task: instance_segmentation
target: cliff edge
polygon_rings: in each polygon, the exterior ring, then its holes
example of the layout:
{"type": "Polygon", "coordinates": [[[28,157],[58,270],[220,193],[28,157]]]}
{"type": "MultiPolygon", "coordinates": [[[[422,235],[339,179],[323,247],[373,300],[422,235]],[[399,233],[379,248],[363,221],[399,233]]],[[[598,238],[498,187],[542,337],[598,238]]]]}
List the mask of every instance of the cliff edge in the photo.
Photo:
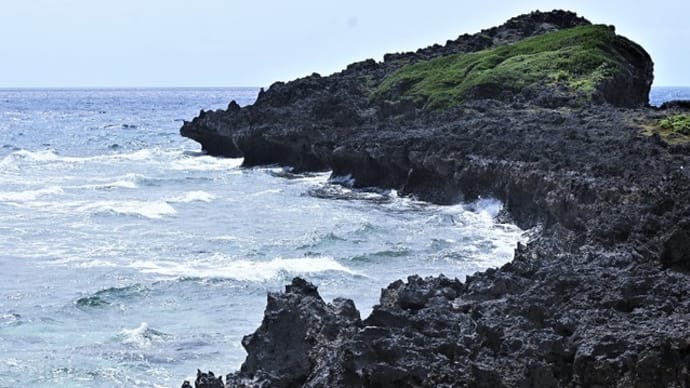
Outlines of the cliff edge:
{"type": "MultiPolygon", "coordinates": [[[[334,176],[351,175],[357,187],[386,187],[436,203],[451,203],[483,197],[500,198],[513,222],[539,232],[527,245],[517,245],[513,262],[469,277],[463,282],[441,276],[424,279],[414,276],[387,286],[370,316],[362,320],[351,301],[323,302],[314,286],[298,278],[281,294],[270,294],[262,327],[242,341],[249,354],[241,370],[226,377],[228,386],[265,387],[516,387],[690,387],[690,136],[678,129],[690,118],[687,104],[675,103],[659,109],[646,106],[654,68],[650,56],[638,45],[616,34],[613,27],[592,24],[571,12],[557,11],[518,16],[499,26],[414,52],[386,55],[383,62],[364,60],[328,77],[315,75],[263,89],[253,105],[241,107],[233,101],[224,111],[204,112],[181,128],[181,135],[194,139],[211,155],[243,157],[245,166],[278,163],[299,171],[332,170],[334,176]]],[[[197,387],[218,386],[220,380],[200,372],[197,387]]]]}

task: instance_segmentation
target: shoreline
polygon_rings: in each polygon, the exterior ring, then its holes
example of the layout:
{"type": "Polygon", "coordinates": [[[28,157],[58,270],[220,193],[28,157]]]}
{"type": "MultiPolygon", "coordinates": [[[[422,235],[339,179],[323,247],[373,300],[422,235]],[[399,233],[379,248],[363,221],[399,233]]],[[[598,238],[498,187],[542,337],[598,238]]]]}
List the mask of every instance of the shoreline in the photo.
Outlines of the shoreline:
{"type": "Polygon", "coordinates": [[[617,79],[591,101],[580,103],[583,95],[541,85],[512,95],[477,89],[474,98],[443,110],[428,110],[406,96],[373,103],[366,83],[379,82],[398,69],[471,48],[482,50],[492,44],[484,36],[502,37],[500,44],[521,41],[524,32],[538,32],[545,25],[566,29],[587,21],[564,11],[519,16],[499,27],[415,53],[387,55],[383,63],[363,60],[328,78],[315,75],[260,91],[256,104],[242,108],[232,101],[226,111],[204,112],[183,126],[181,134],[198,141],[209,154],[245,158],[245,166],[276,164],[294,167],[297,172],[333,170],[333,176],[352,176],[355,186],[388,188],[434,203],[446,204],[492,196],[503,202],[509,219],[525,230],[540,225],[541,233],[526,245],[519,244],[511,263],[469,276],[465,282],[438,277],[394,282],[382,291],[381,302],[363,321],[351,301],[337,300],[325,305],[314,286],[296,278],[283,294],[269,294],[263,324],[242,342],[249,354],[241,370],[227,376],[229,386],[253,386],[260,381],[272,387],[303,386],[686,386],[690,384],[690,334],[687,329],[690,310],[690,143],[645,133],[667,115],[688,113],[687,108],[677,104],[655,109],[638,102],[649,93],[650,78],[651,58],[621,40],[631,62],[630,79],[617,79]]]}

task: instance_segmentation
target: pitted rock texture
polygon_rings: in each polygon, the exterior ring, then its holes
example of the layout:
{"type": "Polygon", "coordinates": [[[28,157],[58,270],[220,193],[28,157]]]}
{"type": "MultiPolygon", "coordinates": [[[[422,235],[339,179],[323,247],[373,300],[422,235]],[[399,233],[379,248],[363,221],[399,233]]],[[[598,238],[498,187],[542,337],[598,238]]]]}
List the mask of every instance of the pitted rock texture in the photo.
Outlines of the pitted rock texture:
{"type": "Polygon", "coordinates": [[[323,301],[312,284],[296,278],[283,294],[270,294],[262,327],[242,341],[249,354],[241,370],[227,376],[227,386],[277,387],[690,387],[690,146],[686,143],[669,144],[658,135],[646,136],[642,131],[671,113],[688,113],[688,105],[679,101],[657,109],[646,106],[653,64],[643,49],[629,41],[628,76],[607,81],[602,100],[579,101],[566,90],[547,86],[497,98],[476,98],[443,110],[427,110],[405,97],[374,101],[368,96],[388,75],[406,65],[460,52],[474,52],[556,30],[588,24],[586,20],[566,11],[522,15],[498,27],[411,53],[387,55],[384,62],[363,61],[329,77],[312,76],[287,83],[278,83],[260,93],[255,104],[243,108],[232,102],[226,111],[206,112],[183,126],[180,133],[201,143],[209,154],[244,158],[245,166],[277,163],[301,171],[332,170],[334,176],[351,176],[357,188],[384,187],[436,203],[453,203],[491,196],[501,200],[510,219],[524,228],[534,228],[536,234],[528,244],[517,246],[512,263],[474,275],[462,281],[441,276],[424,279],[414,276],[383,289],[379,306],[363,321],[350,300],[323,301]]]}

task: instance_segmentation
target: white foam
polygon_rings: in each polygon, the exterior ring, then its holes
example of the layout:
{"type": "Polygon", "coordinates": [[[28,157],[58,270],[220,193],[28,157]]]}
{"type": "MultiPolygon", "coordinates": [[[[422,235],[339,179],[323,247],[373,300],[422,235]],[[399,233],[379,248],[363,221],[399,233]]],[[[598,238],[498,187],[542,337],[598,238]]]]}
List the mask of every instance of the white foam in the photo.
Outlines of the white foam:
{"type": "Polygon", "coordinates": [[[102,243],[99,248],[93,249],[86,248],[84,249],[74,249],[74,247],[68,247],[65,249],[55,248],[54,245],[44,246],[36,245],[36,254],[29,257],[40,259],[42,264],[52,266],[64,266],[72,268],[111,268],[120,266],[116,262],[108,260],[102,258],[114,259],[125,254],[123,250],[111,244],[102,243]]]}
{"type": "Polygon", "coordinates": [[[93,188],[98,189],[104,189],[121,188],[134,189],[138,187],[137,183],[133,181],[129,180],[119,180],[112,182],[106,183],[102,185],[98,185],[93,188]]]}
{"type": "Polygon", "coordinates": [[[170,167],[171,169],[181,171],[218,171],[235,169],[241,166],[243,159],[241,158],[220,158],[204,155],[205,156],[187,157],[172,161],[170,167]]]}
{"type": "Polygon", "coordinates": [[[308,175],[299,177],[299,181],[303,183],[318,185],[322,185],[328,183],[332,172],[328,171],[329,172],[324,172],[312,173],[308,175]]]}
{"type": "Polygon", "coordinates": [[[355,179],[351,176],[353,175],[347,174],[349,175],[341,176],[333,176],[328,179],[328,182],[335,184],[339,184],[347,187],[351,187],[355,184],[355,179]]]}
{"type": "Polygon", "coordinates": [[[32,190],[28,190],[15,192],[0,192],[0,202],[20,202],[33,201],[41,197],[52,195],[61,194],[63,193],[63,189],[58,186],[50,186],[45,188],[32,190]]]}
{"type": "Polygon", "coordinates": [[[150,348],[155,340],[158,340],[168,335],[151,328],[146,322],[142,322],[138,327],[131,329],[123,329],[119,332],[119,336],[123,344],[131,345],[143,349],[150,348]]]}
{"type": "Polygon", "coordinates": [[[8,155],[3,159],[3,163],[18,160],[44,161],[53,161],[60,157],[52,150],[42,150],[36,151],[20,150],[12,153],[8,155]]]}
{"type": "Polygon", "coordinates": [[[498,200],[491,198],[480,199],[471,203],[451,205],[431,205],[421,202],[408,201],[403,203],[404,206],[409,206],[420,205],[425,206],[434,211],[430,219],[435,220],[445,219],[446,216],[453,216],[453,221],[463,225],[471,225],[482,228],[487,227],[493,227],[495,224],[495,219],[503,208],[503,204],[498,200]]]}
{"type": "Polygon", "coordinates": [[[242,239],[236,236],[230,235],[222,235],[218,236],[209,238],[210,241],[238,241],[242,240],[242,239]]]}
{"type": "Polygon", "coordinates": [[[156,156],[163,153],[160,151],[155,152],[149,149],[144,149],[131,153],[104,155],[93,158],[99,160],[125,160],[140,161],[152,159],[155,155],[156,156]]]}
{"type": "MultiPolygon", "coordinates": [[[[64,251],[58,255],[59,252],[51,251],[56,256],[62,257],[60,259],[43,261],[46,265],[63,266],[67,266],[73,268],[108,268],[119,267],[116,263],[106,260],[86,258],[80,255],[71,255],[71,251],[64,251]]],[[[45,258],[45,253],[34,256],[38,258],[45,258]]]]}
{"type": "Polygon", "coordinates": [[[203,191],[191,191],[179,196],[172,197],[167,199],[166,202],[173,203],[180,203],[203,202],[210,202],[216,198],[213,194],[203,191]]]}
{"type": "Polygon", "coordinates": [[[164,216],[177,214],[176,210],[167,202],[158,200],[152,201],[128,200],[130,201],[98,201],[90,203],[86,203],[78,207],[76,211],[89,212],[94,214],[107,213],[112,213],[124,215],[129,215],[140,216],[151,219],[159,219],[164,216]]]}
{"type": "Polygon", "coordinates": [[[284,190],[280,189],[268,189],[266,190],[265,190],[250,194],[248,194],[248,196],[253,197],[257,197],[262,196],[268,194],[277,194],[282,192],[284,190]]]}
{"type": "Polygon", "coordinates": [[[0,167],[5,168],[15,168],[23,162],[44,163],[79,163],[96,162],[111,163],[119,161],[139,161],[152,160],[164,156],[178,156],[181,151],[175,150],[143,149],[129,153],[115,153],[92,156],[63,156],[51,149],[34,151],[24,150],[16,151],[6,156],[0,163],[0,167]]]}
{"type": "Polygon", "coordinates": [[[479,199],[469,206],[479,213],[488,216],[493,219],[497,216],[503,208],[502,202],[496,199],[491,198],[479,199]]]}
{"type": "Polygon", "coordinates": [[[148,178],[141,174],[133,173],[129,173],[122,176],[116,177],[114,181],[98,179],[96,183],[74,186],[70,186],[64,187],[70,189],[77,189],[100,190],[108,190],[121,188],[128,189],[135,189],[139,187],[139,183],[146,181],[148,178]]]}
{"type": "Polygon", "coordinates": [[[176,214],[177,212],[169,203],[159,200],[148,201],[138,200],[132,200],[118,201],[105,200],[101,201],[63,201],[59,202],[31,201],[24,202],[19,206],[35,209],[44,212],[49,212],[67,214],[83,213],[95,215],[96,214],[111,214],[139,216],[151,219],[159,219],[163,217],[176,214]]]}
{"type": "Polygon", "coordinates": [[[167,278],[191,277],[202,278],[224,278],[242,281],[252,281],[259,282],[278,278],[281,273],[286,272],[290,274],[310,274],[328,271],[337,271],[352,274],[358,273],[344,266],[331,257],[292,258],[294,259],[277,258],[269,261],[262,261],[238,260],[217,256],[208,260],[197,260],[181,262],[163,261],[138,261],[131,263],[130,267],[137,269],[144,273],[160,275],[167,278]]]}
{"type": "Polygon", "coordinates": [[[81,262],[76,265],[76,267],[81,268],[98,268],[111,267],[115,267],[118,265],[114,263],[106,260],[93,259],[95,260],[90,260],[81,262]]]}
{"type": "Polygon", "coordinates": [[[146,178],[142,175],[133,173],[129,173],[120,179],[110,182],[100,183],[102,184],[89,185],[86,187],[94,189],[104,189],[121,188],[134,189],[138,187],[138,183],[146,178]]]}

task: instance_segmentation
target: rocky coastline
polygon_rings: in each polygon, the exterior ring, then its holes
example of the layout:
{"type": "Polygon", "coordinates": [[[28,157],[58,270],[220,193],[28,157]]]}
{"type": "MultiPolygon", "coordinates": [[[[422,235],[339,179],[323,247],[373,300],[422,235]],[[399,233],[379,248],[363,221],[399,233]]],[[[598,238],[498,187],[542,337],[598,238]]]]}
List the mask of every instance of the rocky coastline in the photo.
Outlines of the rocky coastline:
{"type": "MultiPolygon", "coordinates": [[[[328,77],[314,75],[262,90],[254,104],[243,108],[233,101],[226,110],[203,112],[182,127],[181,134],[195,140],[212,156],[244,157],[244,165],[280,164],[301,171],[332,171],[334,176],[350,176],[356,188],[390,188],[434,203],[453,203],[491,196],[504,202],[505,216],[523,228],[536,230],[529,244],[516,246],[514,260],[502,267],[475,274],[462,281],[441,276],[423,279],[415,276],[388,285],[370,316],[362,319],[351,300],[322,301],[315,286],[295,278],[284,293],[269,294],[264,320],[255,333],[242,340],[248,356],[240,371],[225,376],[228,387],[690,387],[690,133],[664,131],[658,123],[666,118],[690,113],[688,102],[672,102],[658,108],[647,105],[654,63],[642,47],[616,34],[612,26],[595,26],[570,11],[552,11],[518,16],[497,27],[410,53],[387,54],[382,62],[364,60],[328,77]]],[[[196,387],[222,387],[222,379],[199,372],[196,387]]]]}

